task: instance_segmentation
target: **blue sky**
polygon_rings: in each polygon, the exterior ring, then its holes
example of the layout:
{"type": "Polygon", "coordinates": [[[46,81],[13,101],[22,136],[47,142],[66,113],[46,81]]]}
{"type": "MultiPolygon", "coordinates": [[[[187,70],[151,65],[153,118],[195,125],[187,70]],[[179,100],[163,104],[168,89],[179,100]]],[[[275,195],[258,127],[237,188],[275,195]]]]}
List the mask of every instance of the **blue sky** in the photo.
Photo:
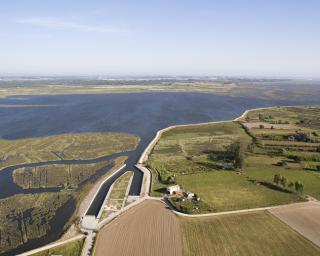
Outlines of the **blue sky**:
{"type": "Polygon", "coordinates": [[[270,0],[266,1],[250,0],[225,1],[183,0],[116,1],[46,0],[2,0],[0,4],[0,74],[61,75],[230,75],[253,76],[286,76],[315,78],[320,76],[320,0],[270,0]]]}

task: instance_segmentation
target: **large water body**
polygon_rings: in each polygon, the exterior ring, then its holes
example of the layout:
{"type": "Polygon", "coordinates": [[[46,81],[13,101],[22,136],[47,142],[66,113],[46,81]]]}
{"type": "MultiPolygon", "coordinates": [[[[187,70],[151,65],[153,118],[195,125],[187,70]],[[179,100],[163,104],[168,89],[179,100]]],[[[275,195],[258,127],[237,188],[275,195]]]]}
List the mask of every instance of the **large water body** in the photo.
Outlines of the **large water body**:
{"type": "MultiPolygon", "coordinates": [[[[141,140],[136,150],[128,153],[129,158],[126,162],[127,166],[125,170],[134,170],[134,166],[144,149],[153,138],[158,130],[174,124],[185,124],[232,119],[239,116],[247,109],[261,107],[284,105],[311,104],[307,99],[302,102],[271,100],[266,100],[254,98],[223,96],[207,93],[134,93],[130,94],[69,95],[25,96],[8,97],[0,100],[0,105],[20,105],[12,108],[0,107],[0,137],[7,139],[14,139],[63,134],[68,133],[95,132],[125,132],[138,135],[141,140]],[[30,107],[20,107],[22,105],[30,105],[30,107]]],[[[28,245],[20,247],[20,251],[33,248],[57,239],[62,230],[56,228],[47,238],[34,241],[28,245]]],[[[54,221],[55,227],[59,226],[63,227],[74,208],[69,206],[67,211],[61,211],[54,221]]],[[[24,193],[16,185],[0,187],[0,198],[16,193],[24,193]]],[[[130,191],[131,196],[140,192],[141,174],[135,170],[135,178],[130,191]]],[[[0,184],[10,180],[10,169],[5,175],[0,173],[0,184]]],[[[99,205],[103,194],[95,204],[99,205]]]]}

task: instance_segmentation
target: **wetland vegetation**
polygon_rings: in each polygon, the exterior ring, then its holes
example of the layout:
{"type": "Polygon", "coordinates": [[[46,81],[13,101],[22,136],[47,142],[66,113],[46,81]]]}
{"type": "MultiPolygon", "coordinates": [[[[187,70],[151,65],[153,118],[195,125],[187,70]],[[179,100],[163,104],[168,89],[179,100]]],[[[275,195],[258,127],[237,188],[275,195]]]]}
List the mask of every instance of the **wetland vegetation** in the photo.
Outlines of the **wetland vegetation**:
{"type": "Polygon", "coordinates": [[[2,159],[1,164],[2,168],[12,165],[18,165],[29,163],[45,162],[52,160],[75,160],[72,164],[49,164],[36,167],[27,167],[15,169],[12,174],[14,182],[24,190],[33,189],[34,193],[18,194],[0,200],[0,254],[14,249],[31,241],[48,236],[57,238],[60,233],[68,228],[72,222],[77,220],[76,213],[82,200],[86,196],[97,180],[104,178],[123,165],[127,157],[123,156],[108,160],[87,164],[78,164],[76,160],[83,160],[97,158],[119,152],[132,150],[138,145],[139,137],[129,134],[111,133],[86,133],[80,134],[61,135],[26,139],[8,140],[0,140],[2,159]],[[45,192],[46,189],[57,188],[55,192],[45,192]],[[45,189],[40,191],[36,189],[45,189]],[[62,219],[58,220],[63,215],[62,219]]]}
{"type": "Polygon", "coordinates": [[[119,152],[127,151],[135,149],[139,141],[139,137],[131,134],[123,133],[84,133],[80,134],[69,134],[23,139],[16,139],[12,140],[0,139],[0,170],[8,166],[29,163],[43,162],[55,160],[80,160],[97,158],[119,152]]]}
{"type": "Polygon", "coordinates": [[[50,229],[50,223],[54,217],[58,209],[64,206],[71,197],[71,194],[67,192],[60,192],[58,193],[51,193],[29,194],[24,195],[22,194],[17,195],[4,199],[0,199],[0,253],[7,251],[27,242],[27,241],[45,236],[50,229]]]}

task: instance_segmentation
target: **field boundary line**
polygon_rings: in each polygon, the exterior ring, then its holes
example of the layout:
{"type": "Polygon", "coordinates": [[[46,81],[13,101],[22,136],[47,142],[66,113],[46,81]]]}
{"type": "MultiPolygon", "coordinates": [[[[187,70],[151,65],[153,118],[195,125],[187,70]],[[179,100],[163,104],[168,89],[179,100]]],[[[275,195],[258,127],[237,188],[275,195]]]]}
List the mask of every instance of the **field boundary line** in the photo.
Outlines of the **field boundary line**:
{"type": "MultiPolygon", "coordinates": [[[[180,212],[174,209],[174,207],[168,202],[167,198],[161,198],[163,199],[159,201],[161,201],[174,213],[179,216],[193,218],[209,217],[214,216],[218,216],[234,214],[248,213],[253,212],[264,211],[268,211],[274,209],[284,208],[289,206],[303,204],[308,203],[306,202],[300,202],[288,204],[273,206],[266,207],[254,208],[245,209],[228,211],[211,213],[201,214],[188,214],[180,212]]],[[[149,199],[156,200],[160,200],[155,198],[149,197],[149,199]]],[[[314,202],[319,204],[320,202],[318,201],[319,202],[314,202]]]]}
{"type": "Polygon", "coordinates": [[[80,239],[85,237],[85,235],[81,234],[74,237],[63,241],[51,243],[51,244],[43,246],[39,248],[34,249],[30,251],[22,253],[23,254],[18,254],[18,256],[28,256],[36,253],[39,252],[50,249],[56,247],[58,247],[65,244],[73,241],[80,240],[80,239]]]}

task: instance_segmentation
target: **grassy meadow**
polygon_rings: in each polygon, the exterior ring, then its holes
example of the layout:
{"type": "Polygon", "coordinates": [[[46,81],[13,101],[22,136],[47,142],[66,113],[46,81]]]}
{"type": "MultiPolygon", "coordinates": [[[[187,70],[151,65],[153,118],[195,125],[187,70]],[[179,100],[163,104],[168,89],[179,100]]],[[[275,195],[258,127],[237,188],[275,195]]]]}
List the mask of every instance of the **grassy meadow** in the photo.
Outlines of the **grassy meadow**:
{"type": "Polygon", "coordinates": [[[201,218],[185,218],[179,217],[182,236],[183,252],[183,256],[200,255],[216,255],[245,256],[249,255],[266,256],[272,255],[277,256],[287,255],[296,256],[306,255],[311,256],[320,254],[320,248],[315,245],[294,231],[285,224],[267,212],[256,212],[246,214],[221,216],[201,218]]]}
{"type": "MultiPolygon", "coordinates": [[[[174,128],[164,133],[154,148],[146,164],[152,170],[152,195],[161,196],[166,193],[165,188],[173,183],[181,185],[185,190],[196,193],[208,207],[201,212],[230,210],[262,207],[283,204],[304,200],[304,194],[320,199],[320,134],[319,107],[292,107],[290,108],[276,108],[251,111],[239,122],[227,122],[202,125],[187,126],[174,128]],[[241,166],[236,166],[236,155],[230,155],[230,149],[235,143],[239,143],[242,161],[241,166]],[[273,183],[275,174],[284,177],[284,184],[273,183]],[[297,182],[303,183],[303,192],[296,192],[293,185],[297,182]]],[[[187,213],[195,213],[199,212],[196,205],[193,210],[188,209],[187,213]]]]}

